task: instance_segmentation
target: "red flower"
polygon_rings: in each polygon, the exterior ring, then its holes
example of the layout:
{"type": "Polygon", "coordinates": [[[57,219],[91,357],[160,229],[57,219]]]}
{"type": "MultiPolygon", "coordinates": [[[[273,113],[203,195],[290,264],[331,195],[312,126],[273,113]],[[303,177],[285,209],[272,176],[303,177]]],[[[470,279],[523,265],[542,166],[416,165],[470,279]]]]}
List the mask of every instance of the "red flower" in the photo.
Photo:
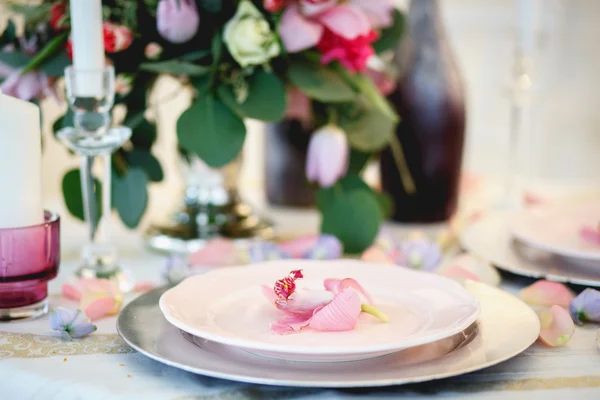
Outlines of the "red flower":
{"type": "Polygon", "coordinates": [[[73,48],[71,39],[70,39],[66,41],[65,49],[66,51],[69,59],[72,60],[73,58],[73,48]]]}
{"type": "Polygon", "coordinates": [[[104,48],[107,53],[113,53],[122,51],[127,49],[131,44],[133,40],[133,36],[131,30],[127,27],[108,22],[104,22],[103,27],[104,48]]]}
{"type": "Polygon", "coordinates": [[[49,23],[51,28],[56,31],[62,30],[66,28],[66,24],[65,24],[67,17],[66,8],[66,4],[62,2],[56,2],[51,6],[50,13],[50,19],[49,23]]]}
{"type": "Polygon", "coordinates": [[[285,0],[263,0],[263,5],[266,10],[270,12],[278,12],[282,10],[285,4],[285,0]]]}
{"type": "Polygon", "coordinates": [[[363,72],[366,68],[368,59],[375,53],[371,45],[379,37],[375,31],[370,31],[368,34],[360,36],[350,40],[336,34],[332,31],[326,28],[317,46],[318,49],[322,54],[321,60],[322,64],[327,64],[335,60],[338,61],[349,70],[353,72],[363,72]]]}

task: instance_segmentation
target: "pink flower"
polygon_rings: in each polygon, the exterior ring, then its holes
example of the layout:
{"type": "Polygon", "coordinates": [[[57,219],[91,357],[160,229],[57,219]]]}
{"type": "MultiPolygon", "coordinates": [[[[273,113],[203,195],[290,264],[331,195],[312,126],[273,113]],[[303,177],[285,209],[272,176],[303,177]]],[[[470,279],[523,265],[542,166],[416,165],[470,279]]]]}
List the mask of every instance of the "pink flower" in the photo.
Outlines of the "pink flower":
{"type": "Polygon", "coordinates": [[[104,48],[107,53],[114,53],[126,50],[131,44],[133,40],[133,35],[130,29],[124,26],[123,26],[108,22],[103,22],[103,30],[104,48]]]}
{"type": "Polygon", "coordinates": [[[568,311],[557,305],[555,305],[550,308],[542,309],[537,311],[538,316],[541,324],[541,329],[539,339],[545,344],[551,347],[557,347],[565,345],[572,337],[575,330],[575,326],[568,311]]]}
{"type": "Polygon", "coordinates": [[[282,10],[285,4],[285,0],[263,0],[263,6],[267,11],[272,12],[278,12],[282,10]]]}
{"type": "Polygon", "coordinates": [[[64,30],[67,26],[66,22],[68,17],[66,8],[67,6],[64,2],[60,1],[51,5],[50,12],[50,18],[49,25],[53,30],[58,31],[64,30]]]}
{"type": "Polygon", "coordinates": [[[151,60],[155,60],[159,58],[163,50],[161,46],[155,42],[152,42],[147,44],[144,50],[144,54],[147,58],[151,60]]]}
{"type": "Polygon", "coordinates": [[[307,16],[311,16],[319,14],[331,8],[337,4],[338,0],[299,0],[300,8],[303,14],[307,16]]]}
{"type": "Polygon", "coordinates": [[[346,135],[340,128],[334,125],[328,125],[316,131],[313,135],[309,143],[307,158],[306,169],[307,179],[312,182],[317,181],[323,187],[330,187],[340,178],[345,175],[348,167],[349,150],[346,135]]]}
{"type": "Polygon", "coordinates": [[[548,307],[555,305],[568,309],[571,302],[575,296],[573,292],[563,284],[561,283],[544,280],[540,280],[521,290],[519,294],[522,300],[530,305],[548,307]]]}
{"type": "Polygon", "coordinates": [[[364,311],[375,316],[383,322],[387,322],[388,318],[380,311],[374,307],[370,296],[359,283],[352,279],[326,279],[324,283],[325,291],[296,291],[296,280],[303,277],[301,270],[291,271],[287,277],[277,281],[272,292],[267,286],[263,287],[264,294],[278,309],[285,313],[285,316],[271,324],[271,331],[282,335],[290,333],[298,332],[307,327],[320,331],[345,331],[353,329],[357,324],[360,313],[364,311]],[[367,304],[363,304],[361,296],[366,299],[367,304]]]}
{"type": "Polygon", "coordinates": [[[393,22],[393,16],[394,6],[392,0],[349,0],[349,4],[358,8],[366,15],[374,29],[389,27],[393,22]]]}
{"type": "Polygon", "coordinates": [[[81,279],[73,283],[67,283],[63,284],[62,289],[63,295],[72,300],[80,301],[81,308],[84,312],[92,321],[106,316],[118,314],[123,303],[123,296],[116,282],[108,279],[81,279]]]}
{"type": "Polygon", "coordinates": [[[45,96],[57,97],[56,91],[47,75],[38,71],[31,71],[25,74],[21,75],[21,70],[16,70],[0,63],[0,77],[6,78],[0,86],[0,91],[5,94],[11,96],[27,101],[35,99],[39,99],[45,96]]]}
{"type": "Polygon", "coordinates": [[[165,39],[173,43],[185,43],[195,36],[199,27],[199,15],[196,7],[195,0],[160,0],[157,10],[157,29],[160,35],[165,39]]]}
{"type": "Polygon", "coordinates": [[[318,50],[322,53],[321,64],[328,64],[335,60],[339,61],[344,67],[353,72],[365,72],[368,60],[374,53],[372,43],[377,39],[378,35],[373,31],[357,37],[353,39],[347,39],[343,36],[339,35],[326,28],[317,46],[318,50]]]}

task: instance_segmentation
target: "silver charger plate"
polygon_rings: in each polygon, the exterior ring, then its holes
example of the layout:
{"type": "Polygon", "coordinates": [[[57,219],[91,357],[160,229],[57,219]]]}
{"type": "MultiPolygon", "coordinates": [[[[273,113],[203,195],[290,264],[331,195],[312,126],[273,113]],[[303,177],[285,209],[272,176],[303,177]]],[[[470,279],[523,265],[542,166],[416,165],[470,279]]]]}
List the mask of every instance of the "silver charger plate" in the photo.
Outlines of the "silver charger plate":
{"type": "Polygon", "coordinates": [[[158,306],[159,298],[167,288],[161,288],[142,295],[127,305],[121,312],[117,321],[117,329],[122,338],[132,347],[141,353],[159,362],[190,372],[212,377],[250,383],[284,386],[333,388],[354,387],[378,387],[421,382],[456,376],[488,367],[514,357],[529,347],[538,338],[540,327],[538,317],[529,307],[515,297],[498,289],[474,282],[467,282],[466,286],[479,300],[481,307],[481,315],[478,322],[464,331],[449,338],[389,355],[362,361],[330,363],[295,362],[272,359],[251,354],[241,349],[212,342],[183,333],[166,321],[158,306]]]}
{"type": "Polygon", "coordinates": [[[600,287],[600,264],[593,262],[585,262],[534,248],[512,237],[509,225],[510,218],[515,214],[509,212],[495,212],[487,215],[467,227],[460,236],[460,241],[463,248],[487,260],[500,269],[514,274],[531,278],[552,280],[558,282],[589,286],[600,287]]]}

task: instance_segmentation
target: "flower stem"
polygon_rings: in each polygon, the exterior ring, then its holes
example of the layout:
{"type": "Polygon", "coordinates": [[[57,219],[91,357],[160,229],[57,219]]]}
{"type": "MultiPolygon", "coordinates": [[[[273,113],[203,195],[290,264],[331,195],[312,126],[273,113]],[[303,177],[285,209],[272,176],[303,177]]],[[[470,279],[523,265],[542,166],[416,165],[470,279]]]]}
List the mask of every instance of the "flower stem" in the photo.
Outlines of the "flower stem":
{"type": "Polygon", "coordinates": [[[398,139],[396,135],[392,135],[390,143],[390,148],[397,168],[404,188],[407,194],[412,194],[416,193],[416,187],[405,157],[402,145],[398,139]]]}
{"type": "Polygon", "coordinates": [[[361,304],[361,311],[371,315],[377,318],[380,322],[385,323],[389,322],[389,320],[388,316],[376,307],[371,305],[363,304],[361,304]]]}

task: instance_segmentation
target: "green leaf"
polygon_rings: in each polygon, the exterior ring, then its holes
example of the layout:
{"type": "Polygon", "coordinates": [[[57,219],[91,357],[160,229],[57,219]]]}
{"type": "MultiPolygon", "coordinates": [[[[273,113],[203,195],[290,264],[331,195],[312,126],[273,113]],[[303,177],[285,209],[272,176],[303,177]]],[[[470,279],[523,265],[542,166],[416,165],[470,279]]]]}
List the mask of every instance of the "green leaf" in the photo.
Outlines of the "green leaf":
{"type": "MultiPolygon", "coordinates": [[[[80,169],[74,169],[67,172],[64,176],[62,182],[62,187],[63,195],[67,209],[71,215],[83,221],[84,219],[84,213],[80,175],[80,169]]],[[[97,209],[97,216],[98,222],[101,216],[102,210],[102,187],[100,182],[94,177],[95,198],[97,209]]]]}
{"type": "Polygon", "coordinates": [[[392,197],[388,193],[382,192],[375,192],[376,198],[378,202],[382,216],[384,220],[390,218],[393,214],[395,205],[392,197]]]}
{"type": "Polygon", "coordinates": [[[375,193],[356,175],[348,175],[340,180],[335,186],[327,189],[320,189],[317,195],[317,204],[322,214],[321,232],[334,235],[344,244],[344,251],[348,253],[360,253],[370,246],[377,235],[382,218],[380,206],[375,193]]]}
{"type": "Polygon", "coordinates": [[[363,152],[373,152],[378,151],[387,146],[395,132],[396,123],[378,110],[374,110],[366,108],[362,108],[356,115],[344,114],[340,114],[339,125],[346,133],[351,147],[363,152]]]}
{"type": "Polygon", "coordinates": [[[386,51],[391,50],[397,47],[403,34],[405,25],[405,21],[404,14],[395,9],[393,17],[393,24],[389,27],[383,30],[378,41],[374,43],[374,49],[378,54],[386,51]]]}
{"type": "Polygon", "coordinates": [[[60,51],[68,38],[69,32],[63,32],[63,33],[49,41],[44,48],[41,49],[31,60],[23,70],[20,74],[25,74],[30,71],[36,69],[43,63],[47,61],[60,51]]]}
{"type": "Polygon", "coordinates": [[[0,37],[0,42],[4,44],[12,43],[17,38],[17,34],[16,27],[12,19],[7,22],[6,28],[0,37]]]}
{"type": "Polygon", "coordinates": [[[218,66],[222,56],[223,52],[223,44],[221,32],[217,31],[214,35],[212,39],[211,46],[211,52],[213,59],[212,65],[214,70],[216,70],[218,66]]]}
{"type": "Polygon", "coordinates": [[[211,54],[210,50],[197,50],[199,51],[195,51],[187,53],[179,57],[178,60],[184,61],[191,62],[197,61],[211,54]]]}
{"type": "Polygon", "coordinates": [[[350,156],[349,165],[348,169],[349,173],[358,174],[362,171],[368,162],[372,155],[371,153],[367,152],[363,152],[354,148],[352,148],[350,152],[350,156]]]}
{"type": "Polygon", "coordinates": [[[286,94],[284,85],[276,75],[260,69],[248,79],[248,96],[241,104],[237,100],[232,86],[223,84],[218,87],[217,92],[221,100],[231,109],[243,118],[250,118],[265,121],[275,122],[281,120],[284,116],[286,108],[286,94]]]}
{"type": "Polygon", "coordinates": [[[129,168],[124,176],[120,177],[117,173],[112,174],[113,185],[112,198],[113,206],[126,226],[132,229],[138,225],[147,207],[148,197],[147,189],[148,179],[145,172],[141,169],[136,167],[134,168],[129,168]]]}
{"type": "Polygon", "coordinates": [[[129,165],[133,167],[138,167],[144,171],[147,175],[150,181],[154,182],[158,182],[162,181],[164,177],[162,168],[158,160],[148,151],[140,149],[134,149],[131,151],[126,153],[126,158],[129,165]]]}
{"type": "MultiPolygon", "coordinates": [[[[130,121],[132,124],[135,123],[135,127],[132,128],[132,135],[130,140],[135,147],[146,149],[150,149],[156,141],[157,135],[157,131],[156,126],[151,123],[145,118],[141,118],[139,122],[135,121],[130,121]]],[[[143,116],[143,113],[140,114],[143,116]]]]}
{"type": "Polygon", "coordinates": [[[246,129],[242,120],[218,99],[208,94],[200,96],[180,117],[177,123],[177,132],[180,146],[185,150],[196,154],[211,167],[221,167],[232,161],[242,149],[246,134],[246,129]]]}
{"type": "Polygon", "coordinates": [[[355,91],[335,72],[331,69],[314,64],[303,62],[298,62],[290,65],[288,72],[288,77],[292,83],[308,96],[322,102],[343,102],[355,100],[356,95],[355,91]]]}
{"type": "Polygon", "coordinates": [[[142,70],[157,73],[162,73],[176,75],[199,76],[208,74],[210,70],[208,67],[194,64],[190,62],[178,60],[169,60],[163,61],[142,63],[139,68],[142,70]]]}
{"type": "Polygon", "coordinates": [[[361,74],[355,74],[355,81],[359,90],[375,109],[379,110],[379,112],[386,116],[394,122],[399,122],[399,118],[396,112],[389,102],[379,91],[371,79],[361,74]]]}
{"type": "Polygon", "coordinates": [[[20,68],[27,64],[31,61],[30,57],[18,51],[12,52],[0,52],[0,62],[4,63],[11,67],[16,68],[20,68]]]}
{"type": "Polygon", "coordinates": [[[40,70],[50,76],[55,77],[59,77],[63,76],[65,72],[65,68],[72,63],[68,57],[67,53],[63,51],[56,54],[56,55],[40,66],[40,70]]]}

